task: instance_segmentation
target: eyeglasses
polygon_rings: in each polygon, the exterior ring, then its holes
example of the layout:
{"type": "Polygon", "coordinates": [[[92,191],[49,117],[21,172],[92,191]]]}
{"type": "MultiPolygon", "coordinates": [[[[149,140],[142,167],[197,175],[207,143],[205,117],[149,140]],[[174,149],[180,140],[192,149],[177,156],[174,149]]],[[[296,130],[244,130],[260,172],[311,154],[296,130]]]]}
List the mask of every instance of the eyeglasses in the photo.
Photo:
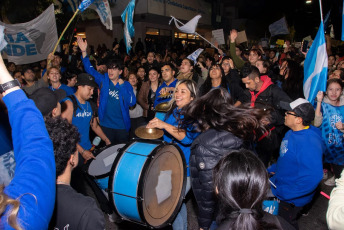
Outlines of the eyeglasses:
{"type": "Polygon", "coordinates": [[[298,115],[294,114],[291,112],[287,111],[286,113],[285,111],[285,115],[291,115],[296,117],[300,117],[298,115]]]}

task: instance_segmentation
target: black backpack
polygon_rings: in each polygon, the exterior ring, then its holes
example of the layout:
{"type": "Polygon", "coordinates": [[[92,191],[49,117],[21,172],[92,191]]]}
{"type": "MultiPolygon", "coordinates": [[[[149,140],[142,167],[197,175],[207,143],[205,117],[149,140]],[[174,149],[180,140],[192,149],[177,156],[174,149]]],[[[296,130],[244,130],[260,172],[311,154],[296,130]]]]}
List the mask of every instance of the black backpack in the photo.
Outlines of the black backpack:
{"type": "MultiPolygon", "coordinates": [[[[76,98],[75,95],[68,95],[70,96],[66,96],[72,101],[73,105],[73,117],[76,117],[76,111],[78,108],[81,109],[83,109],[79,107],[81,106],[79,106],[76,98]]],[[[93,121],[93,118],[98,117],[97,108],[96,104],[92,101],[88,100],[86,100],[90,103],[92,111],[93,112],[92,119],[93,121]]]]}

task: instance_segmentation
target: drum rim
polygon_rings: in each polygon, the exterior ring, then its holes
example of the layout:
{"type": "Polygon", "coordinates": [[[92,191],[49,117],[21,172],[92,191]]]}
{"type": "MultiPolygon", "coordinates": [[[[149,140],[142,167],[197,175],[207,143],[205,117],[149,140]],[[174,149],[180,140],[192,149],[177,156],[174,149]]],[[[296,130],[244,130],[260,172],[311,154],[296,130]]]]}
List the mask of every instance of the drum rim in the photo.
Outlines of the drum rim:
{"type": "MultiPolygon", "coordinates": [[[[175,209],[169,218],[162,224],[158,226],[153,226],[147,222],[143,212],[143,201],[141,200],[137,202],[139,206],[139,210],[140,218],[142,215],[142,218],[148,226],[151,226],[158,229],[158,228],[162,228],[172,224],[172,222],[175,218],[178,213],[183,202],[185,196],[186,184],[187,170],[186,166],[186,162],[184,154],[180,147],[177,144],[173,143],[168,143],[164,141],[162,141],[163,146],[169,145],[173,145],[180,153],[182,160],[184,171],[183,182],[182,186],[181,195],[178,200],[175,209]]],[[[141,177],[140,178],[138,186],[138,196],[143,196],[143,187],[144,177],[139,176],[141,177]]],[[[143,167],[141,172],[142,172],[149,167],[149,165],[148,161],[146,161],[143,167]]],[[[153,152],[155,157],[156,153],[162,148],[155,148],[153,152]]],[[[151,160],[153,159],[149,159],[149,163],[151,160]]]]}
{"type": "MultiPolygon", "coordinates": [[[[108,184],[108,194],[110,205],[113,209],[115,213],[123,219],[145,226],[149,226],[157,229],[165,227],[168,225],[170,225],[177,215],[185,197],[186,184],[187,170],[185,157],[183,152],[177,144],[173,143],[168,143],[164,141],[159,140],[141,139],[134,139],[130,141],[125,145],[121,148],[113,163],[113,164],[109,173],[110,173],[108,184]],[[115,204],[112,192],[112,186],[114,178],[114,172],[117,167],[117,165],[123,154],[125,149],[126,149],[135,142],[157,144],[158,146],[151,152],[150,156],[155,156],[158,150],[162,148],[159,146],[173,145],[180,153],[182,159],[184,171],[183,181],[181,193],[175,209],[170,217],[162,224],[158,226],[153,226],[147,222],[143,212],[143,201],[140,199],[136,199],[136,203],[138,208],[138,212],[142,222],[140,222],[123,217],[118,211],[115,204]]],[[[152,159],[147,157],[145,162],[140,173],[138,184],[137,194],[137,198],[142,198],[143,194],[143,187],[144,177],[141,175],[144,170],[147,170],[152,159]]]]}
{"type": "MultiPolygon", "coordinates": [[[[110,205],[113,209],[115,213],[123,219],[140,224],[146,226],[150,226],[145,220],[144,215],[143,217],[138,209],[139,215],[140,217],[143,222],[143,223],[131,220],[126,218],[120,214],[115,205],[113,195],[111,190],[113,189],[112,186],[114,179],[114,173],[120,160],[122,157],[125,149],[126,149],[130,146],[135,142],[147,143],[158,144],[158,145],[162,143],[162,141],[155,140],[151,139],[136,139],[136,138],[131,140],[121,148],[116,157],[111,168],[108,183],[108,189],[107,191],[109,199],[110,205]]],[[[141,174],[143,170],[143,168],[142,168],[139,179],[140,177],[141,179],[141,174]]],[[[138,182],[138,188],[140,185],[138,180],[138,182]]],[[[138,206],[138,200],[136,203],[137,203],[138,206]]],[[[138,195],[138,190],[137,193],[138,195]]]]}
{"type": "MultiPolygon", "coordinates": [[[[113,166],[112,164],[110,171],[104,174],[98,175],[94,176],[96,175],[90,175],[89,172],[89,168],[92,163],[95,159],[92,159],[89,163],[88,167],[87,168],[87,175],[88,175],[92,178],[98,179],[102,179],[110,176],[111,174],[112,166],[113,166]]],[[[107,146],[105,146],[97,150],[97,152],[100,152],[96,155],[98,156],[98,154],[99,154],[103,151],[114,146],[119,145],[123,145],[123,144],[125,145],[117,149],[118,153],[114,160],[113,165],[116,159],[120,152],[126,145],[125,143],[121,143],[119,144],[114,144],[107,146]]]]}

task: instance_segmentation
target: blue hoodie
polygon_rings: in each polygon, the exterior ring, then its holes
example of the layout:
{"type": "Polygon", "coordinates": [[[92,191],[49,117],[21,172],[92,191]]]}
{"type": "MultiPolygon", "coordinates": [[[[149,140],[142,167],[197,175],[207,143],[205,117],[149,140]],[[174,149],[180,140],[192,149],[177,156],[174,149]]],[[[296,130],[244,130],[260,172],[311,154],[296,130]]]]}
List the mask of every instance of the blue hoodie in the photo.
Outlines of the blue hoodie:
{"type": "Polygon", "coordinates": [[[325,146],[321,136],[321,131],[313,126],[311,126],[307,129],[296,131],[289,130],[286,134],[281,144],[280,151],[280,155],[276,164],[272,165],[268,170],[270,172],[276,172],[270,180],[276,185],[276,189],[271,185],[272,193],[279,199],[288,203],[291,203],[298,207],[302,207],[311,201],[315,192],[315,190],[323,177],[322,157],[325,150],[325,146]]]}
{"type": "MultiPolygon", "coordinates": [[[[28,99],[23,90],[17,90],[7,94],[3,99],[7,107],[11,125],[15,160],[16,165],[14,178],[4,191],[9,197],[20,201],[20,208],[18,214],[17,219],[22,228],[27,230],[48,229],[48,225],[54,209],[55,197],[56,168],[52,141],[50,139],[41,113],[36,107],[33,101],[28,99]]],[[[8,208],[0,221],[0,229],[13,229],[8,224],[7,217],[8,208]]]]}
{"type": "MultiPolygon", "coordinates": [[[[110,84],[110,80],[108,76],[108,73],[102,74],[96,71],[90,62],[88,56],[84,57],[86,58],[81,57],[84,65],[84,67],[87,73],[95,77],[95,80],[98,85],[100,89],[100,96],[98,112],[99,118],[102,122],[105,113],[108,100],[110,84]]],[[[121,111],[124,123],[127,131],[131,130],[130,129],[130,122],[129,107],[136,105],[136,98],[132,87],[129,82],[125,81],[120,87],[119,95],[121,111]]]]}

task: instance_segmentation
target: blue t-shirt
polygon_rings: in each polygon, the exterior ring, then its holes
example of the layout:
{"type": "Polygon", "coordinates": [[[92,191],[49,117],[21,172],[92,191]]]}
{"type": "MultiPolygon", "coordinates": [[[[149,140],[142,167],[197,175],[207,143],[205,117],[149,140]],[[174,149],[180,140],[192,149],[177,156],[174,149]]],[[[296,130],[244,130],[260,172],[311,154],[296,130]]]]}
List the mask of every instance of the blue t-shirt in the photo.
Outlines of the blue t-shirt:
{"type": "MultiPolygon", "coordinates": [[[[180,141],[176,139],[170,134],[164,130],[164,134],[163,139],[168,143],[176,143],[181,149],[185,157],[187,168],[187,176],[190,176],[189,163],[191,151],[190,150],[191,145],[194,139],[200,135],[200,133],[196,132],[193,131],[193,127],[192,126],[186,129],[186,136],[181,140],[180,141]]],[[[178,117],[178,112],[179,112],[177,108],[175,108],[172,114],[166,117],[165,118],[165,122],[176,127],[178,127],[178,120],[176,119],[183,119],[183,116],[178,117]]]]}
{"type": "MultiPolygon", "coordinates": [[[[80,140],[79,144],[85,149],[87,150],[91,149],[92,145],[89,136],[89,132],[90,124],[93,113],[91,105],[87,100],[85,104],[81,104],[75,96],[75,98],[78,104],[78,108],[76,110],[75,117],[73,113],[72,124],[76,126],[79,132],[80,136],[80,140]]],[[[66,98],[66,100],[71,100],[70,98],[66,98]]]]}
{"type": "Polygon", "coordinates": [[[104,117],[100,122],[100,125],[108,128],[117,129],[125,129],[125,126],[121,110],[119,92],[120,91],[119,87],[120,87],[118,82],[116,86],[111,82],[110,83],[108,99],[105,112],[104,117]]]}
{"type": "Polygon", "coordinates": [[[171,97],[163,98],[158,97],[160,96],[160,91],[165,87],[173,87],[175,88],[178,81],[178,79],[175,79],[173,82],[168,85],[167,86],[166,82],[163,82],[161,86],[156,90],[156,95],[154,103],[154,109],[156,106],[157,105],[161,103],[170,101],[172,97],[172,95],[171,93],[171,97]]]}
{"type": "MultiPolygon", "coordinates": [[[[66,97],[67,96],[74,94],[74,92],[72,88],[66,85],[62,84],[61,84],[59,88],[59,89],[63,89],[66,93],[66,97]]],[[[56,89],[51,86],[48,87],[53,91],[58,90],[56,89]]]]}

